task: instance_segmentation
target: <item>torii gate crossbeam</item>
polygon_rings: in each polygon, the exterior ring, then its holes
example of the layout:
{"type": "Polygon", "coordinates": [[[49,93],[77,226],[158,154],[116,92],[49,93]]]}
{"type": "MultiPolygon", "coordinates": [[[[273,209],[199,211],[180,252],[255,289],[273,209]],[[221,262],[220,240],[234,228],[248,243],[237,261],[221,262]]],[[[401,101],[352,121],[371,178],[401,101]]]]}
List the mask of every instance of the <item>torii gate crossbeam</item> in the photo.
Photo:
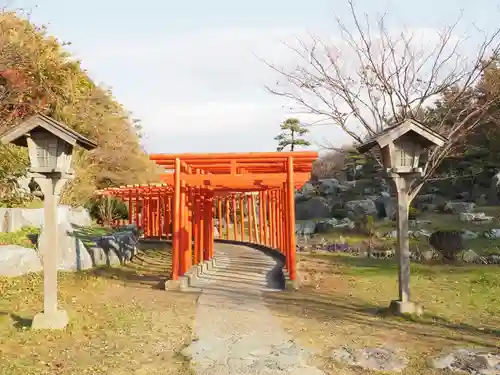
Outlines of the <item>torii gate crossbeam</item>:
{"type": "Polygon", "coordinates": [[[189,268],[213,257],[215,230],[219,232],[219,237],[264,245],[279,251],[285,255],[287,269],[291,280],[296,280],[295,203],[295,189],[300,187],[309,179],[313,163],[318,157],[317,152],[270,152],[266,153],[162,154],[152,154],[149,158],[165,169],[161,184],[131,185],[100,190],[98,194],[112,195],[128,203],[129,212],[128,221],[143,229],[145,237],[172,239],[172,281],[188,272],[189,268]],[[214,227],[214,217],[219,222],[214,227]]]}

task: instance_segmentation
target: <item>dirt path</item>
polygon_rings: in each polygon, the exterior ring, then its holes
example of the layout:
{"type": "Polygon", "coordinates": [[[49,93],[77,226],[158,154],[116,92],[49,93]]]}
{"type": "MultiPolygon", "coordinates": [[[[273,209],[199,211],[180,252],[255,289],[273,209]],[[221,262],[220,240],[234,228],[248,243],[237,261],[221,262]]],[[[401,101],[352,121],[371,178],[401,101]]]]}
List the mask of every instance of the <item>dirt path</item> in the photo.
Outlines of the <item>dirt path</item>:
{"type": "Polygon", "coordinates": [[[217,261],[216,268],[199,280],[196,286],[203,289],[198,301],[194,331],[197,339],[183,353],[191,358],[191,366],[195,373],[200,375],[253,374],[275,374],[320,375],[324,373],[318,369],[308,365],[310,355],[309,351],[295,343],[292,336],[286,333],[264,303],[262,296],[262,292],[276,287],[275,272],[280,266],[275,260],[256,250],[243,246],[220,244],[216,251],[217,261]]]}

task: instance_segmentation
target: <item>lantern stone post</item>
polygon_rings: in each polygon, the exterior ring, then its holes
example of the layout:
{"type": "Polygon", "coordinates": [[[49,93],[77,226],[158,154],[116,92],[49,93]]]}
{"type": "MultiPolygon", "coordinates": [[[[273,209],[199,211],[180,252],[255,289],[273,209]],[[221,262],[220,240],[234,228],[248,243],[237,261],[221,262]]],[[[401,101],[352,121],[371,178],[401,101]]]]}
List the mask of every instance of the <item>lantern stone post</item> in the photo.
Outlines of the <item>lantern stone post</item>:
{"type": "Polygon", "coordinates": [[[44,310],[33,318],[32,329],[62,329],[66,327],[69,321],[67,311],[58,309],[58,299],[57,274],[59,262],[57,235],[57,207],[64,184],[75,176],[71,166],[71,162],[74,145],[78,145],[88,150],[95,148],[96,144],[62,124],[42,114],[36,114],[1,136],[1,141],[5,144],[10,143],[23,147],[27,147],[30,161],[29,173],[39,185],[44,197],[44,225],[39,241],[39,246],[42,260],[44,279],[44,310]]]}
{"type": "Polygon", "coordinates": [[[410,252],[409,247],[408,222],[411,188],[414,183],[423,176],[423,170],[419,166],[420,156],[432,147],[441,146],[446,142],[445,138],[427,127],[414,120],[407,120],[388,128],[357,148],[360,153],[365,153],[377,146],[380,150],[381,159],[388,176],[392,181],[396,191],[397,201],[397,247],[399,299],[391,301],[389,308],[394,314],[410,314],[421,315],[423,311],[422,307],[413,302],[410,297],[410,252]]]}

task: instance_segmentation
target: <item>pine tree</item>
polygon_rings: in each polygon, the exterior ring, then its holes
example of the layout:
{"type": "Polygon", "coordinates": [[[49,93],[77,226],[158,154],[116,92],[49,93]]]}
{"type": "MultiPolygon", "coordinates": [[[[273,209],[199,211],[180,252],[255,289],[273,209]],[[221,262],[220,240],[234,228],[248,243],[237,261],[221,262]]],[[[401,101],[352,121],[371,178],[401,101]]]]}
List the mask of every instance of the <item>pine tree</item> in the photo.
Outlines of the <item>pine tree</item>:
{"type": "Polygon", "coordinates": [[[286,147],[290,146],[290,151],[294,151],[296,146],[308,146],[312,144],[302,137],[310,131],[303,126],[302,126],[299,120],[295,118],[289,118],[282,123],[280,127],[282,131],[279,135],[274,138],[278,143],[277,151],[283,151],[286,147]]]}

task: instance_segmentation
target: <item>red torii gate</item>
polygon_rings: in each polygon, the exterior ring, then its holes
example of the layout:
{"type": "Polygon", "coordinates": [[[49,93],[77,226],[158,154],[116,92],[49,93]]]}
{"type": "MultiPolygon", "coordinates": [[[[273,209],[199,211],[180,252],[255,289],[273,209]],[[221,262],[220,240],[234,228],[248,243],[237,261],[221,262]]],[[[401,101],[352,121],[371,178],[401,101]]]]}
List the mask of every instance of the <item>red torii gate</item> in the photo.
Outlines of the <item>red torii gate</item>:
{"type": "Polygon", "coordinates": [[[111,195],[128,202],[129,214],[129,223],[134,223],[144,230],[145,237],[172,238],[172,279],[176,280],[187,272],[189,268],[213,257],[214,243],[214,216],[218,218],[218,236],[222,237],[222,214],[225,210],[225,238],[230,239],[229,223],[233,221],[233,230],[231,239],[264,245],[276,249],[284,254],[290,279],[296,280],[295,203],[295,189],[301,187],[310,177],[313,162],[318,156],[316,152],[271,152],[263,153],[160,154],[152,154],[149,158],[165,168],[166,173],[161,176],[163,184],[133,185],[100,190],[96,193],[111,195]],[[248,218],[248,235],[245,237],[245,205],[248,218]],[[256,204],[259,208],[257,215],[256,204]]]}

